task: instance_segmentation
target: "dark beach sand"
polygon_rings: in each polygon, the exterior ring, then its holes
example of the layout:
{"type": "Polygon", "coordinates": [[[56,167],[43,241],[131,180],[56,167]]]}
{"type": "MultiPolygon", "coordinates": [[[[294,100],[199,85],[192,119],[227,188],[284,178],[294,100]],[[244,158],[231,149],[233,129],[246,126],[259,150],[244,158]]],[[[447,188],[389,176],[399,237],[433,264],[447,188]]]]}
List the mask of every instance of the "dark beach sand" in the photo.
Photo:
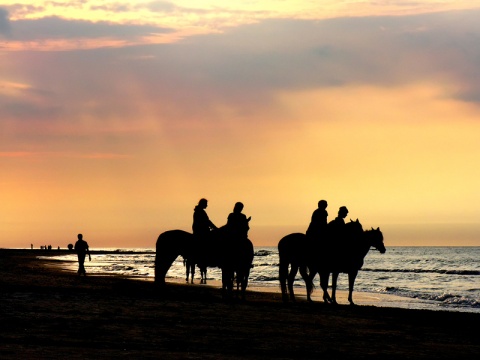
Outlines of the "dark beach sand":
{"type": "MultiPolygon", "coordinates": [[[[89,276],[80,278],[58,266],[46,266],[49,260],[39,260],[35,257],[49,254],[41,250],[0,250],[0,359],[65,359],[69,358],[102,359],[126,358],[131,359],[153,358],[158,359],[348,359],[477,359],[480,352],[480,314],[342,305],[334,307],[318,302],[311,304],[301,300],[294,304],[282,302],[278,293],[248,292],[247,302],[224,302],[218,287],[169,283],[161,293],[152,282],[107,276],[89,276]]],[[[52,256],[63,252],[51,251],[52,256]]]]}

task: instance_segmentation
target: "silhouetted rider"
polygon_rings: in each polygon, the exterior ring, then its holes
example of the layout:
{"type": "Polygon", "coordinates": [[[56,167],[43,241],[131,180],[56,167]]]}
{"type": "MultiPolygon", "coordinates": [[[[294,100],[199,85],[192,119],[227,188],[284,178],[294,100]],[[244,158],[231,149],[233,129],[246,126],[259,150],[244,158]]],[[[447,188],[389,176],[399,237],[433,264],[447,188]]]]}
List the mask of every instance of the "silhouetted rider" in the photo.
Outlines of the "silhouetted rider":
{"type": "Polygon", "coordinates": [[[348,213],[348,209],[344,206],[341,206],[339,209],[337,217],[329,223],[329,226],[332,226],[340,228],[345,225],[345,221],[344,220],[348,213]]]}
{"type": "Polygon", "coordinates": [[[339,250],[346,245],[345,240],[346,231],[345,230],[345,220],[344,220],[348,213],[348,209],[344,206],[341,206],[338,212],[338,216],[333,220],[328,223],[329,243],[331,249],[335,251],[339,250]]]}
{"type": "Polygon", "coordinates": [[[318,208],[313,212],[309,226],[306,232],[307,237],[312,240],[318,241],[323,235],[324,237],[327,225],[328,212],[326,210],[328,204],[326,200],[320,200],[318,203],[318,208]]]}
{"type": "Polygon", "coordinates": [[[208,205],[208,201],[203,198],[199,200],[198,205],[194,209],[192,229],[193,230],[193,234],[197,239],[204,240],[209,238],[210,231],[217,228],[210,220],[205,210],[208,205]]]}
{"type": "Polygon", "coordinates": [[[237,202],[234,206],[233,212],[228,215],[227,222],[227,228],[233,239],[238,240],[245,239],[248,237],[249,223],[251,217],[247,218],[245,214],[242,213],[244,206],[242,202],[237,202]]]}

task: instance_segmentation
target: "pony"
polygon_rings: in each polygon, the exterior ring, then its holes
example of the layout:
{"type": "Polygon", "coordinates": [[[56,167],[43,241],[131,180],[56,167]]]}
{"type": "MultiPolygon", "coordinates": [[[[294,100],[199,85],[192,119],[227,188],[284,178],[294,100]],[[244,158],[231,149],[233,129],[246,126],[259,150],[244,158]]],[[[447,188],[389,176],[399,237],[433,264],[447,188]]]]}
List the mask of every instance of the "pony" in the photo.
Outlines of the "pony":
{"type": "Polygon", "coordinates": [[[279,276],[283,301],[295,301],[293,286],[296,275],[299,270],[307,290],[307,300],[311,302],[311,294],[313,290],[313,280],[316,274],[320,274],[320,284],[323,291],[323,300],[327,303],[336,303],[336,285],[339,273],[344,272],[349,273],[349,302],[353,304],[352,296],[354,284],[358,271],[363,265],[363,261],[371,246],[383,253],[386,251],[383,242],[383,235],[379,228],[365,232],[358,220],[348,222],[340,234],[330,231],[325,234],[325,238],[318,241],[312,240],[302,233],[295,233],[287,235],[279,241],[278,248],[280,261],[279,266],[279,276]],[[330,273],[332,273],[333,289],[331,298],[328,292],[328,282],[330,273]]]}
{"type": "Polygon", "coordinates": [[[212,235],[210,239],[201,242],[194,238],[193,234],[182,230],[171,230],[161,233],[158,238],[156,244],[155,271],[155,283],[162,287],[165,285],[165,277],[174,260],[180,255],[184,258],[188,268],[192,269],[191,264],[197,264],[201,270],[209,267],[219,267],[222,271],[222,289],[224,297],[231,297],[235,275],[239,278],[243,279],[241,283],[242,297],[244,297],[246,288],[248,284],[248,277],[253,261],[254,252],[252,242],[248,239],[244,239],[240,240],[231,238],[224,226],[216,230],[212,231],[212,235]]]}

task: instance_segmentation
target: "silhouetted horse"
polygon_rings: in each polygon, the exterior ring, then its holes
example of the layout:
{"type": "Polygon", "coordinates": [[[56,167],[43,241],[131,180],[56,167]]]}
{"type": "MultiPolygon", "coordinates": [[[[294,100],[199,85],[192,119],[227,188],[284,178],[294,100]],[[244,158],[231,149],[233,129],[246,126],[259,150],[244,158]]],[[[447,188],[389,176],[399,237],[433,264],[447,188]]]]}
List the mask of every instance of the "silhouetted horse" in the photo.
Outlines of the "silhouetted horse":
{"type": "MultiPolygon", "coordinates": [[[[339,252],[335,260],[326,267],[325,264],[319,263],[314,265],[309,274],[310,280],[306,280],[311,282],[315,276],[315,270],[320,274],[320,285],[323,291],[323,298],[335,305],[337,302],[336,295],[338,274],[343,273],[348,274],[348,301],[351,305],[355,305],[353,301],[353,289],[359,270],[362,268],[365,257],[372,247],[383,255],[386,251],[383,241],[383,235],[379,228],[365,231],[351,238],[351,242],[339,252]],[[332,275],[332,298],[328,294],[328,276],[330,272],[332,275]]],[[[306,296],[310,301],[310,293],[306,296]]],[[[313,286],[311,286],[309,291],[313,291],[313,286]]]]}
{"type": "MultiPolygon", "coordinates": [[[[357,241],[352,244],[350,249],[347,249],[346,254],[342,256],[339,262],[333,266],[331,271],[332,275],[332,291],[331,302],[336,304],[336,290],[337,280],[339,273],[348,273],[349,291],[348,300],[351,305],[354,305],[352,296],[355,282],[358,272],[362,268],[365,258],[371,247],[377,250],[383,255],[386,251],[383,240],[383,235],[379,228],[373,229],[364,231],[357,241]]],[[[324,292],[327,291],[328,281],[325,285],[321,285],[324,292]]],[[[322,268],[320,263],[320,265],[320,271],[322,268]]]]}
{"type": "Polygon", "coordinates": [[[320,276],[320,283],[323,290],[323,301],[336,303],[335,295],[336,287],[336,281],[340,272],[347,272],[349,276],[349,302],[353,304],[352,295],[355,278],[363,264],[363,260],[372,245],[384,254],[383,235],[379,229],[364,232],[358,220],[347,223],[341,234],[327,232],[324,239],[316,241],[309,240],[305,234],[299,233],[290,234],[281,239],[278,246],[280,260],[279,273],[282,295],[285,302],[290,294],[290,300],[295,301],[293,285],[298,269],[306,285],[307,291],[307,298],[310,302],[313,289],[313,279],[318,272],[320,276]],[[328,295],[328,281],[330,272],[334,280],[332,298],[328,295]],[[288,281],[288,293],[287,290],[287,279],[288,281]]]}
{"type": "MultiPolygon", "coordinates": [[[[295,301],[293,286],[296,276],[299,270],[307,289],[307,298],[310,302],[310,295],[313,290],[313,279],[316,274],[320,272],[321,284],[328,284],[329,273],[328,269],[335,260],[334,256],[336,252],[333,245],[341,237],[341,242],[344,243],[350,242],[356,232],[357,236],[363,232],[362,226],[358,220],[346,224],[341,233],[332,226],[328,226],[323,235],[323,239],[316,239],[312,240],[302,233],[295,233],[287,235],[279,241],[278,248],[280,261],[279,266],[279,275],[283,300],[287,301],[289,297],[293,301],[295,301]],[[320,264],[323,271],[319,272],[320,264]]],[[[331,298],[325,289],[323,298],[325,302],[330,302],[331,298]]]]}
{"type": "Polygon", "coordinates": [[[224,227],[212,232],[211,238],[201,242],[194,238],[192,234],[182,230],[172,230],[164,232],[158,237],[156,245],[155,272],[155,283],[161,285],[165,285],[165,277],[174,260],[180,255],[188,262],[198,264],[200,268],[205,267],[219,267],[222,271],[222,288],[224,291],[224,296],[230,296],[233,289],[234,273],[240,274],[244,279],[244,284],[241,289],[244,292],[248,283],[248,276],[253,260],[253,246],[250,240],[246,239],[239,241],[230,238],[228,233],[224,227]]]}

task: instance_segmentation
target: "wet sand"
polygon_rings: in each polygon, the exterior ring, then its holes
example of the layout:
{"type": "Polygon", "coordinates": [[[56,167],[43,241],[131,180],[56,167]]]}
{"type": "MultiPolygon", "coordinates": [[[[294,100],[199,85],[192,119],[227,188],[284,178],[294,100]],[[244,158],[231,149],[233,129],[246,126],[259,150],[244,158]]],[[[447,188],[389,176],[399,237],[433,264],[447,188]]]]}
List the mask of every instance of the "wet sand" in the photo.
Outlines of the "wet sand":
{"type": "MultiPolygon", "coordinates": [[[[49,253],[35,250],[0,250],[0,359],[62,359],[66,358],[103,359],[121,358],[136,359],[274,359],[476,359],[480,351],[480,314],[403,309],[362,305],[352,307],[347,305],[330,306],[321,302],[307,303],[302,297],[295,303],[282,303],[279,292],[247,291],[247,301],[223,301],[219,287],[168,283],[162,292],[152,282],[109,276],[93,276],[81,277],[58,266],[48,266],[49,259],[36,259],[49,253]]],[[[51,256],[58,255],[58,251],[52,251],[51,256]]]]}

